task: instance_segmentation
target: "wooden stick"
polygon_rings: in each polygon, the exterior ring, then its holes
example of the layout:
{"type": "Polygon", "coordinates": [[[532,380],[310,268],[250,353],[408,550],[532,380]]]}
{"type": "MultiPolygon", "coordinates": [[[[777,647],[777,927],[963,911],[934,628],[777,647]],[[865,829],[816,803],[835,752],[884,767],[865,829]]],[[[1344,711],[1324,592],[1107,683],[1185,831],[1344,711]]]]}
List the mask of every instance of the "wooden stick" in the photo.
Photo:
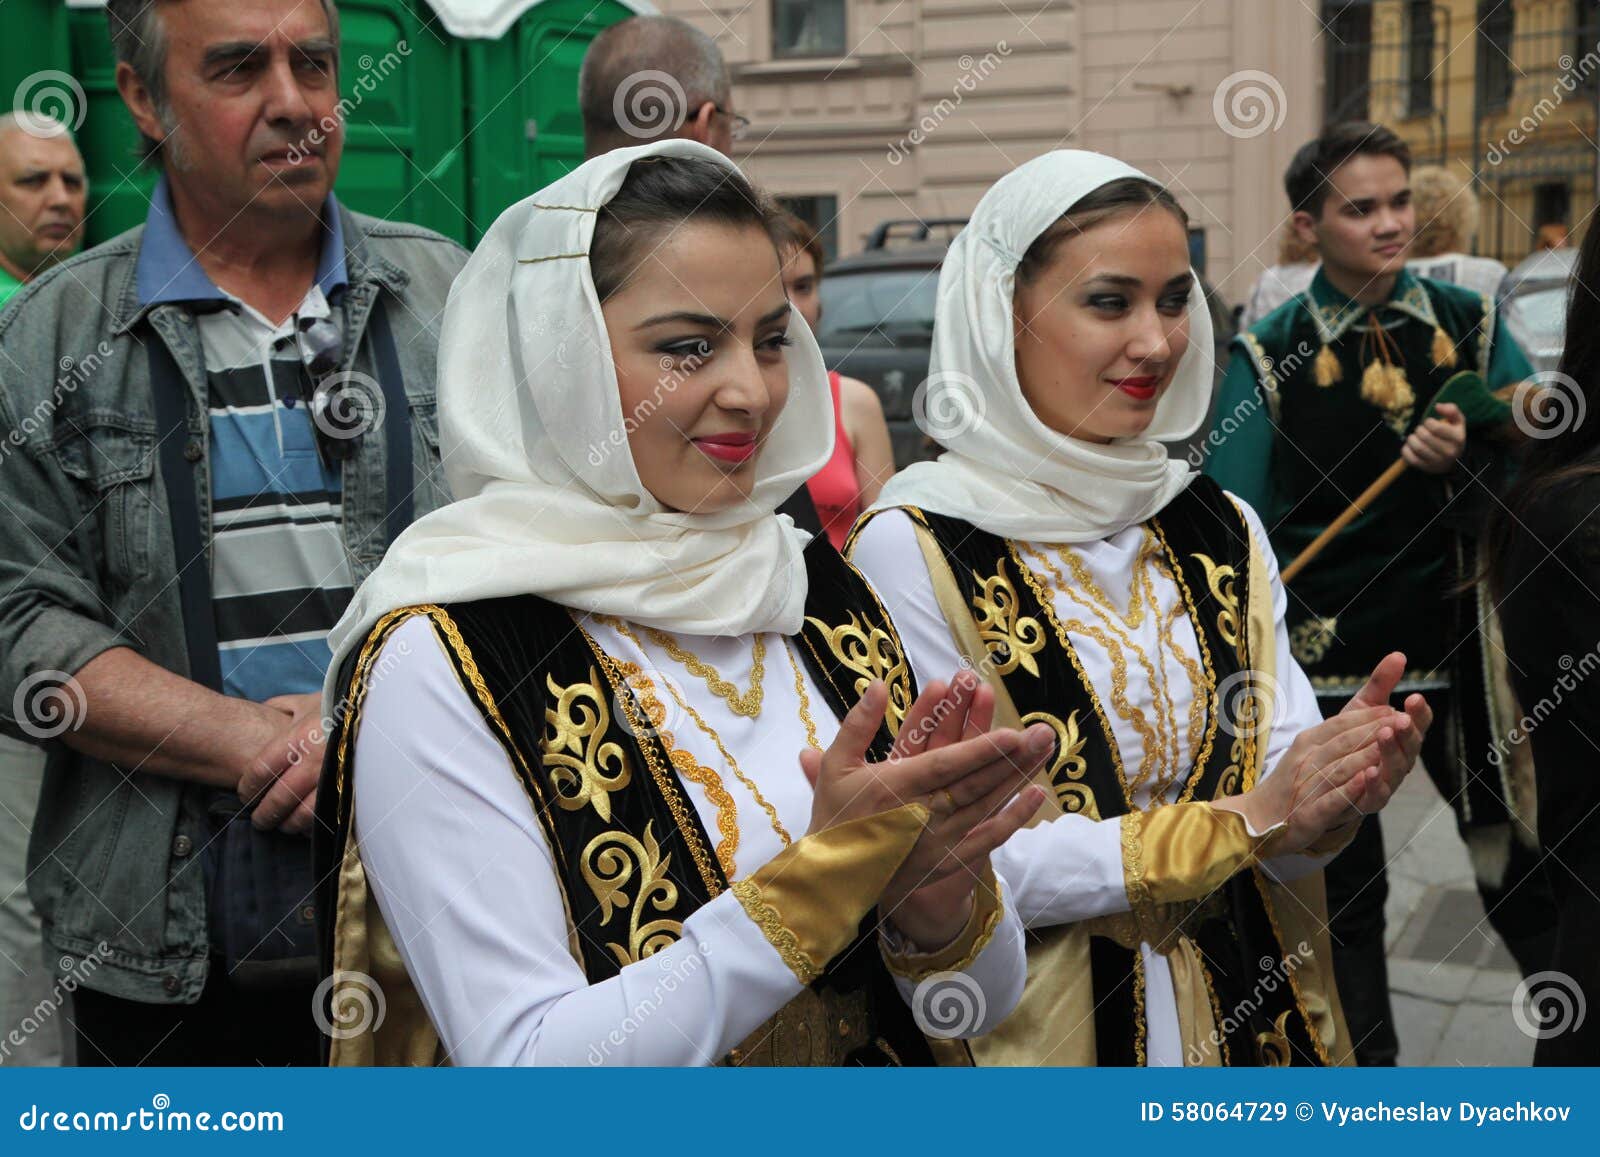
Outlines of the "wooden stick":
{"type": "Polygon", "coordinates": [[[1282,582],[1287,585],[1326,547],[1328,543],[1360,515],[1408,468],[1404,459],[1398,459],[1363,491],[1361,495],[1303,550],[1282,572],[1282,582]]]}

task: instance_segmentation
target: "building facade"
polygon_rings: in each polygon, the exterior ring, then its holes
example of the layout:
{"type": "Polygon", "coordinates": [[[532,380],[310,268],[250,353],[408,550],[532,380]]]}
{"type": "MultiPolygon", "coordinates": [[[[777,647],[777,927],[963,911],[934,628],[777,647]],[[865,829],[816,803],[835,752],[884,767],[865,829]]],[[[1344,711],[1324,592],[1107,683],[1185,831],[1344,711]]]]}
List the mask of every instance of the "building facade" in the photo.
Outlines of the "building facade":
{"type": "Polygon", "coordinates": [[[1322,59],[1316,5],[1280,0],[796,0],[659,0],[663,11],[686,19],[716,37],[734,72],[734,107],[754,122],[738,154],[750,175],[818,225],[835,256],[857,252],[874,226],[888,219],[965,216],[988,185],[1018,164],[1056,147],[1090,148],[1118,155],[1172,186],[1193,218],[1195,255],[1226,301],[1240,301],[1262,267],[1272,263],[1285,211],[1280,175],[1296,147],[1320,127],[1322,59]]]}

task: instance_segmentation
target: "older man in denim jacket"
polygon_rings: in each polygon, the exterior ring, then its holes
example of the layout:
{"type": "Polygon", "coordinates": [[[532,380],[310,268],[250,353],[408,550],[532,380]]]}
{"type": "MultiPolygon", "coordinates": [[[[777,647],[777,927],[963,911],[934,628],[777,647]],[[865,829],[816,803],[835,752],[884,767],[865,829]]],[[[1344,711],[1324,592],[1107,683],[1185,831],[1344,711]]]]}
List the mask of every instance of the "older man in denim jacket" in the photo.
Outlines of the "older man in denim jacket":
{"type": "Polygon", "coordinates": [[[329,656],[324,638],[356,586],[409,521],[448,500],[439,467],[434,378],[438,320],[465,252],[432,232],[350,213],[331,194],[344,135],[338,102],[338,21],[332,0],[258,0],[238,5],[109,0],[119,90],[163,174],[145,224],[32,282],[0,317],[0,731],[47,746],[49,759],[29,853],[30,890],[43,921],[48,960],[75,995],[79,1064],[314,1064],[318,1055],[313,988],[305,953],[310,896],[301,894],[323,730],[316,694],[329,656]]]}

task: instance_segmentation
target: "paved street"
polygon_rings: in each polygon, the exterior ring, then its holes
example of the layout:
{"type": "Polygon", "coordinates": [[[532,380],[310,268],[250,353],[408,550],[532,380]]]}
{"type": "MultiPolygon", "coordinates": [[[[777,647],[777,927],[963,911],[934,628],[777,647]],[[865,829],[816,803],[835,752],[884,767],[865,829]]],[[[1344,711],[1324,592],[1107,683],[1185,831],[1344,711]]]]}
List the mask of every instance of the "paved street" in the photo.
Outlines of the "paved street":
{"type": "Polygon", "coordinates": [[[1403,1065],[1529,1065],[1535,1042],[1520,1031],[1511,1015],[1511,997],[1519,979],[1512,958],[1484,916],[1465,848],[1457,835],[1451,811],[1419,767],[1382,815],[1386,850],[1390,860],[1387,940],[1392,994],[1403,1065]]]}

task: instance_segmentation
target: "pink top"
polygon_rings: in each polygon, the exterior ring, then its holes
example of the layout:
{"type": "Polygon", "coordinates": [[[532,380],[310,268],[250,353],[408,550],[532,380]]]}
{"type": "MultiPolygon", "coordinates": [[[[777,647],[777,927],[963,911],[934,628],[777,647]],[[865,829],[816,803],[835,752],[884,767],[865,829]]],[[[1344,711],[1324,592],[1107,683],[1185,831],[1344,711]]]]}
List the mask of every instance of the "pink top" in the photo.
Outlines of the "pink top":
{"type": "Polygon", "coordinates": [[[824,530],[836,549],[842,550],[849,532],[861,510],[861,493],[856,471],[854,450],[842,420],[841,383],[839,372],[830,372],[828,376],[833,404],[836,437],[832,457],[807,483],[810,495],[817,510],[824,530]]]}

